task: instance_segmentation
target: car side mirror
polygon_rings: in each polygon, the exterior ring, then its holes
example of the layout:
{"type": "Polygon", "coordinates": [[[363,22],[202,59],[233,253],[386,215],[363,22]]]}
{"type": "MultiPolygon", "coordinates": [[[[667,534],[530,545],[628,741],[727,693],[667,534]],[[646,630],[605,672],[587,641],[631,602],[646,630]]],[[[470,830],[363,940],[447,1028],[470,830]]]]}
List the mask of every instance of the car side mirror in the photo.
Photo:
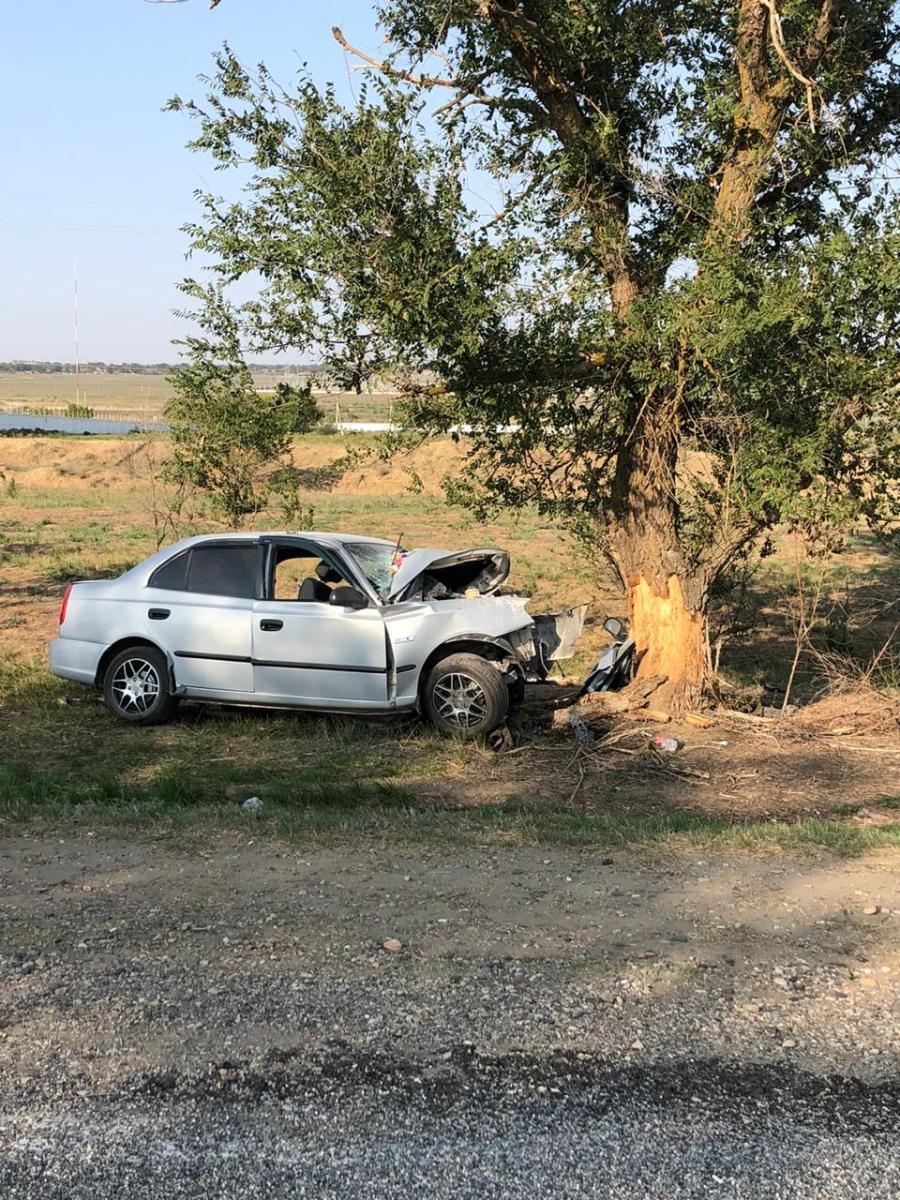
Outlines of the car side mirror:
{"type": "Polygon", "coordinates": [[[603,626],[604,630],[615,640],[623,640],[627,635],[628,631],[625,622],[617,618],[609,617],[604,621],[603,626]]]}
{"type": "Polygon", "coordinates": [[[349,585],[340,585],[333,588],[328,602],[331,606],[349,608],[358,610],[368,607],[369,602],[366,596],[359,590],[349,585]]]}

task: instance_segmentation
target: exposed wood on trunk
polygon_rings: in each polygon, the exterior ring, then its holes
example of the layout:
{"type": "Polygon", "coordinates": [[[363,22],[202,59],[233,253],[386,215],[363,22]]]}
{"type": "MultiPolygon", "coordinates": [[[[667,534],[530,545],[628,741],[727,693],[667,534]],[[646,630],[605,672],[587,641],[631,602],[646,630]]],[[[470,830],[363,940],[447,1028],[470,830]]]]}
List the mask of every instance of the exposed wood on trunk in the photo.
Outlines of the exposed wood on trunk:
{"type": "Polygon", "coordinates": [[[690,707],[698,700],[702,686],[704,668],[703,645],[703,613],[686,603],[683,582],[677,575],[670,575],[663,592],[652,580],[642,577],[632,583],[629,590],[630,625],[640,659],[637,675],[638,679],[664,674],[669,678],[665,697],[675,712],[690,707]]]}
{"type": "Polygon", "coordinates": [[[624,719],[629,720],[642,722],[643,721],[654,723],[667,723],[671,722],[672,718],[671,714],[661,709],[645,708],[647,709],[633,710],[629,711],[623,714],[624,719]]]}

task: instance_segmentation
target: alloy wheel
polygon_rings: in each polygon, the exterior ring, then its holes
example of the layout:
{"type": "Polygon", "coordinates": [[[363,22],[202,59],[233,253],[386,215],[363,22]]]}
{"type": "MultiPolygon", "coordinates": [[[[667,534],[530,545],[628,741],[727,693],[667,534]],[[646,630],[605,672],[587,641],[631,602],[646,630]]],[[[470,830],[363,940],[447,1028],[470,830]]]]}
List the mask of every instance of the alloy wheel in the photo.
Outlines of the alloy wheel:
{"type": "Polygon", "coordinates": [[[433,688],[434,703],[438,713],[447,722],[462,730],[467,730],[479,725],[487,717],[488,701],[483,688],[475,679],[464,673],[455,672],[440,678],[433,688]]]}
{"type": "Polygon", "coordinates": [[[131,658],[120,664],[113,677],[111,688],[114,703],[123,714],[147,714],[157,701],[160,691],[160,680],[156,669],[152,663],[142,658],[131,658]]]}

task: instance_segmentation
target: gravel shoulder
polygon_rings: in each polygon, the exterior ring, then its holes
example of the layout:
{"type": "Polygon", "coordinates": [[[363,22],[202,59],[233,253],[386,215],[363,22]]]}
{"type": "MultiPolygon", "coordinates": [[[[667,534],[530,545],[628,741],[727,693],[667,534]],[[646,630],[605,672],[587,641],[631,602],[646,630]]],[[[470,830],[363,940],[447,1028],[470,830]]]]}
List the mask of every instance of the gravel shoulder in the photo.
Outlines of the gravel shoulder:
{"type": "Polygon", "coordinates": [[[416,852],[357,844],[315,850],[222,834],[204,843],[81,837],[9,837],[0,846],[0,1193],[9,1197],[200,1196],[896,1196],[900,1187],[900,854],[854,859],[725,856],[680,852],[657,856],[522,848],[416,852]]]}

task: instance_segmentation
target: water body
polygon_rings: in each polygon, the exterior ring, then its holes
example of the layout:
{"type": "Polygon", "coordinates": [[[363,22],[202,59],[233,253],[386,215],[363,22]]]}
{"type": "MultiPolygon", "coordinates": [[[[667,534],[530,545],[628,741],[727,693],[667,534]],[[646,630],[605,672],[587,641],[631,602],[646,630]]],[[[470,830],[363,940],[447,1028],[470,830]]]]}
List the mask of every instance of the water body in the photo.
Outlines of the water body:
{"type": "Polygon", "coordinates": [[[0,430],[33,430],[77,435],[90,434],[128,434],[136,432],[163,431],[170,427],[164,422],[157,422],[107,420],[96,418],[81,418],[23,413],[0,413],[0,430]]]}

